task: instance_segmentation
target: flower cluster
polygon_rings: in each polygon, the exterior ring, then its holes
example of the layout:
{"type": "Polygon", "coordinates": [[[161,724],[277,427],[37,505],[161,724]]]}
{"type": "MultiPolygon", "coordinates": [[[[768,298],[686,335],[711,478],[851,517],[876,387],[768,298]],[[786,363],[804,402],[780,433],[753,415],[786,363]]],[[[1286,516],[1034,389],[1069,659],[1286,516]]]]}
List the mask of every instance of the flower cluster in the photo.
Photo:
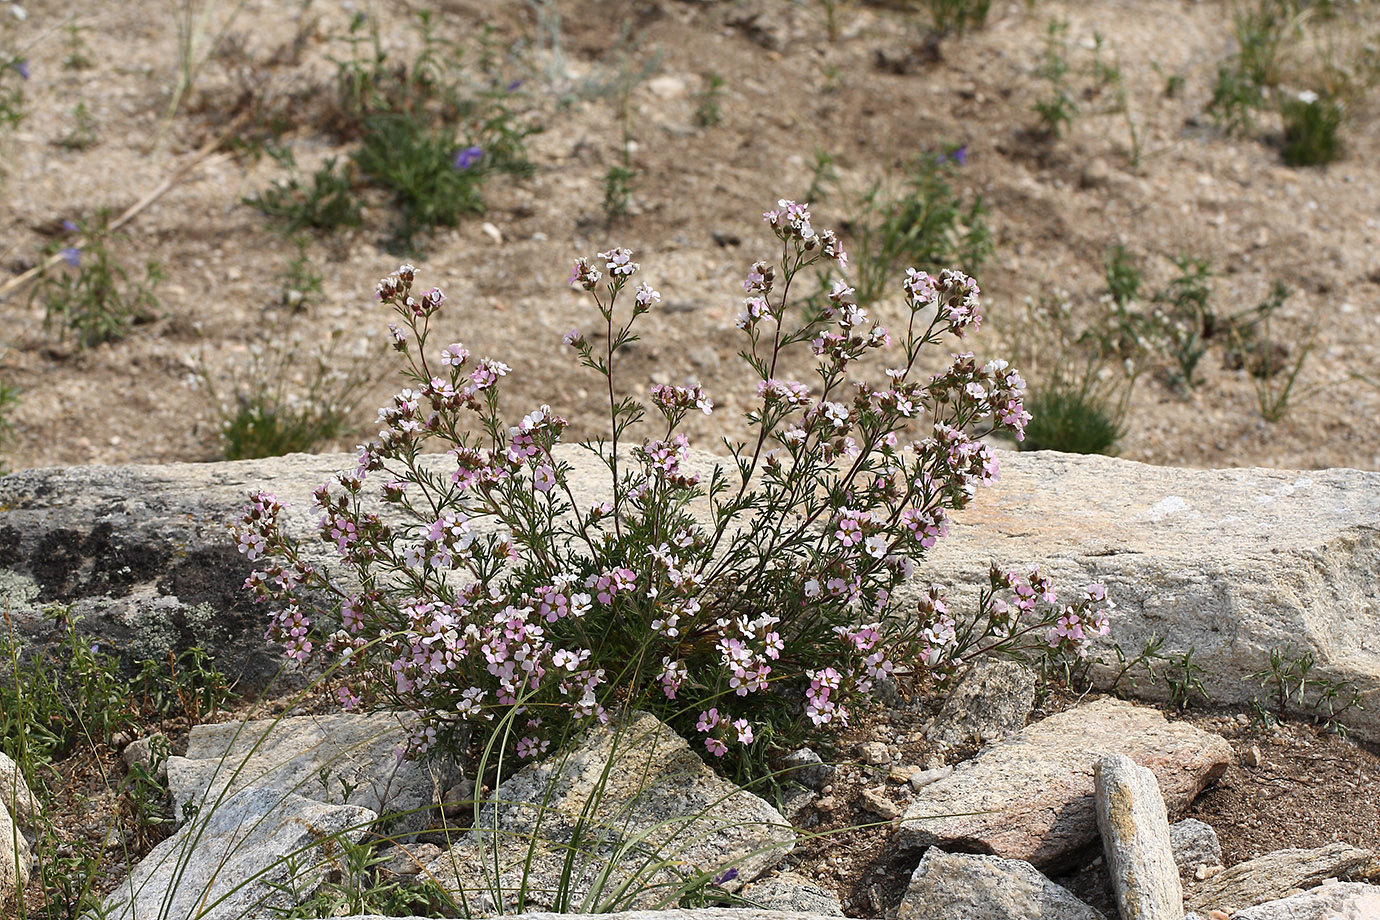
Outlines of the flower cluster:
{"type": "Polygon", "coordinates": [[[958,354],[949,369],[925,382],[911,377],[920,348],[980,325],[977,285],[957,272],[907,273],[903,359],[875,383],[854,378],[849,368],[860,356],[892,346],[893,334],[859,307],[846,281],[831,287],[825,312],[798,310],[789,293],[795,276],[822,261],[843,269],[848,259],[834,233],[814,227],[808,207],[784,200],[763,216],[783,247],[780,263],[754,262],[745,275],[744,355],[754,375],[756,443],[725,464],[697,459],[679,424],[692,412],[712,413],[715,403],[701,386],[656,386],[649,401],[667,423],[658,438],[626,443],[648,407],[617,392],[617,367],[634,321],[661,301],[628,249],[614,248],[575,262],[568,280],[593,298],[601,335],[565,334],[581,363],[606,379],[610,437],[584,447],[610,470],[610,491],[592,503],[576,501],[563,419],[544,404],[508,425],[499,412],[498,390],[512,369],[490,357],[474,362],[464,344],[431,345],[431,322],[447,301],[438,289],[414,294],[417,270],[406,264],[378,283],[378,296],[397,316],[392,339],[408,363],[409,384],[378,412],[378,438],[360,447],[357,467],[317,491],[317,538],[332,549],[347,575],[314,567],[283,526],[282,505],[267,492],[254,495],[237,529],[239,551],[266,566],[247,580],[256,597],[274,605],[269,633],[296,662],[318,658],[339,667],[341,704],[351,708],[381,701],[416,713],[411,754],[511,725],[517,757],[537,757],[579,720],[607,718],[613,704],[652,707],[719,759],[761,743],[774,720],[821,726],[847,724],[856,700],[899,672],[945,671],[970,656],[1028,646],[1080,655],[1106,629],[1110,603],[1097,585],[1063,607],[1042,575],[996,573],[975,617],[951,614],[938,587],[908,610],[894,603],[894,593],[948,527],[948,516],[998,475],[996,458],[982,438],[993,431],[1023,432],[1023,380],[1004,363],[958,354]],[[776,375],[782,353],[798,347],[816,356],[816,377],[810,384],[776,375]]]}

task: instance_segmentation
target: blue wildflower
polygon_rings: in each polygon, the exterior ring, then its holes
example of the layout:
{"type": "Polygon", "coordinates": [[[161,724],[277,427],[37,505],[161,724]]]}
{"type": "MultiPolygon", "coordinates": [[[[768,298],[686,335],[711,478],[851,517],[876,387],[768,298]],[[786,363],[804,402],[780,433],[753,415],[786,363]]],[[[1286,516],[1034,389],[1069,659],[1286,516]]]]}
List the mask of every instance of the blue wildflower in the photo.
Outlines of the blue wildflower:
{"type": "Polygon", "coordinates": [[[737,868],[730,868],[722,874],[718,876],[713,880],[713,884],[718,885],[722,885],[737,878],[739,873],[737,868]]]}
{"type": "Polygon", "coordinates": [[[77,232],[79,229],[75,222],[69,219],[64,219],[61,223],[62,228],[69,232],[77,232]]]}
{"type": "Polygon", "coordinates": [[[71,267],[76,268],[80,266],[80,257],[81,249],[73,247],[68,247],[63,249],[59,253],[61,256],[71,267]]]}
{"type": "Polygon", "coordinates": [[[965,166],[968,148],[968,144],[963,144],[951,152],[950,156],[954,162],[961,166],[965,166]]]}
{"type": "Polygon", "coordinates": [[[25,59],[21,59],[13,62],[13,66],[18,72],[23,80],[29,80],[30,74],[29,62],[25,59]]]}
{"type": "Polygon", "coordinates": [[[521,79],[515,79],[506,86],[506,91],[510,93],[514,92],[522,86],[524,81],[521,79]]]}
{"type": "Polygon", "coordinates": [[[477,146],[470,146],[459,151],[455,154],[453,162],[453,168],[458,171],[469,170],[483,155],[483,151],[481,147],[477,146]]]}

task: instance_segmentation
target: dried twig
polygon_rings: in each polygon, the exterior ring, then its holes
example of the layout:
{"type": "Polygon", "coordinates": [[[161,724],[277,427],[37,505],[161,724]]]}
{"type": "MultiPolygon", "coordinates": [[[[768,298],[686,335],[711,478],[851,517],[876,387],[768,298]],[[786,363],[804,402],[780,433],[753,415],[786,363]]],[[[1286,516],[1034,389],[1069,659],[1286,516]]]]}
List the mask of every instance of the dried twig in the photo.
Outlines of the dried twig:
{"type": "MultiPolygon", "coordinates": [[[[234,135],[248,118],[249,113],[245,112],[235,119],[220,133],[208,141],[152,190],[109,224],[108,231],[117,230],[131,221],[141,212],[181,181],[197,166],[234,135]]],[[[54,253],[38,265],[0,285],[0,301],[57,264],[63,257],[61,253],[54,253]]],[[[84,236],[72,243],[78,249],[88,241],[84,236]]]]}

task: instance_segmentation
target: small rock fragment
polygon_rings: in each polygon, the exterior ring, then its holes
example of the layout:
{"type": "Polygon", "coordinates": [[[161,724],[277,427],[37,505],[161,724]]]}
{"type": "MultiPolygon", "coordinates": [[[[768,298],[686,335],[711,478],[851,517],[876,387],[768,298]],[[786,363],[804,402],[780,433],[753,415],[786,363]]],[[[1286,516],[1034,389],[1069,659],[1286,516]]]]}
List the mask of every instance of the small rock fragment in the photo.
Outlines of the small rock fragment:
{"type": "Polygon", "coordinates": [[[1196,872],[1207,867],[1221,866],[1222,861],[1221,846],[1215,831],[1210,825],[1196,819],[1185,819],[1170,826],[1170,839],[1175,861],[1182,877],[1191,875],[1197,877],[1196,872]]]}
{"type": "Polygon", "coordinates": [[[953,771],[953,767],[949,765],[944,765],[929,769],[913,771],[909,777],[909,783],[912,790],[917,791],[930,784],[948,777],[953,771]]]}
{"type": "Polygon", "coordinates": [[[818,791],[828,784],[835,771],[835,766],[824,763],[818,754],[810,748],[803,747],[787,755],[781,762],[781,779],[797,782],[806,787],[818,791]]]}
{"type": "Polygon", "coordinates": [[[860,797],[865,808],[885,820],[892,820],[900,816],[902,810],[886,796],[883,789],[863,789],[860,797]]]}
{"type": "Polygon", "coordinates": [[[891,756],[886,744],[878,741],[860,743],[856,749],[856,753],[863,763],[873,766],[880,766],[890,764],[891,756]]]}
{"type": "Polygon", "coordinates": [[[155,733],[145,737],[132,741],[125,746],[121,754],[122,758],[128,769],[132,771],[137,767],[153,778],[163,781],[167,776],[167,761],[171,751],[171,744],[167,736],[161,733],[155,733]]]}

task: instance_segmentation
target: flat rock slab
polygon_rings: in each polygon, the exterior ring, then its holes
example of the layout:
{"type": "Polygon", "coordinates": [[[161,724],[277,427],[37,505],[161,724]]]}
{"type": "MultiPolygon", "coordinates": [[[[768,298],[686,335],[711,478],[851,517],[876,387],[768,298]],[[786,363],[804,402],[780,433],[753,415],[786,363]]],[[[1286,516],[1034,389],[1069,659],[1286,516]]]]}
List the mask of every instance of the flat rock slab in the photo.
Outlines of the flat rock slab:
{"type": "MultiPolygon", "coordinates": [[[[1250,469],[1208,471],[1158,467],[1103,456],[1003,452],[1000,482],[981,488],[971,506],[955,515],[949,537],[937,544],[917,570],[916,582],[896,595],[899,600],[913,599],[932,581],[951,586],[950,611],[973,610],[992,561],[1010,569],[1034,562],[1071,592],[1092,581],[1102,581],[1118,607],[1113,616],[1113,638],[1133,656],[1153,634],[1163,638],[1165,654],[1192,652],[1214,705],[1247,704],[1262,692],[1253,674],[1268,666],[1271,648],[1313,653],[1317,678],[1352,681],[1367,707],[1340,716],[1356,737],[1380,741],[1380,473],[1341,469],[1302,472],[1250,469]]],[[[1140,680],[1136,693],[1167,693],[1162,683],[1140,680]]],[[[1095,673],[1104,686],[1112,672],[1095,673]]]]}
{"type": "Polygon", "coordinates": [[[842,916],[844,912],[837,893],[822,888],[795,872],[783,872],[768,878],[760,879],[745,886],[738,892],[739,896],[766,909],[819,914],[830,916],[842,916]]]}
{"type": "MultiPolygon", "coordinates": [[[[994,560],[1009,568],[1036,562],[1070,590],[1101,579],[1116,602],[1115,638],[1134,655],[1152,634],[1165,638],[1165,653],[1192,651],[1213,702],[1247,704],[1261,692],[1253,674],[1268,665],[1270,649],[1289,647],[1315,655],[1314,677],[1353,681],[1366,705],[1340,717],[1357,738],[1380,741],[1380,474],[1343,469],[1302,472],[1251,469],[1208,471],[1162,468],[1106,457],[1037,452],[1002,454],[1002,481],[982,489],[921,566],[916,588],[896,592],[902,605],[932,580],[950,585],[956,612],[970,607],[994,560]]],[[[142,656],[164,661],[167,652],[200,643],[214,653],[220,668],[249,692],[268,684],[282,661],[262,643],[263,615],[239,588],[252,566],[236,553],[225,530],[252,489],[265,488],[290,504],[287,529],[300,537],[312,531],[311,492],[336,471],[355,467],[353,454],[296,455],[257,461],[25,470],[0,479],[0,587],[22,638],[40,643],[49,637],[42,606],[51,602],[73,603],[83,631],[142,656]]],[[[587,452],[567,447],[561,457],[572,465],[572,486],[581,502],[607,492],[607,471],[587,452]]],[[[702,472],[721,460],[697,451],[688,464],[702,472]]],[[[1164,693],[1162,684],[1141,680],[1135,692],[1164,693]]],[[[330,560],[326,545],[310,541],[308,550],[330,560]]]]}
{"type": "Polygon", "coordinates": [[[1209,782],[1221,774],[1233,754],[1225,739],[1183,723],[1169,723],[1158,710],[1110,698],[1081,705],[1028,727],[1012,739],[986,748],[947,777],[922,788],[907,809],[897,833],[897,845],[904,850],[938,846],[942,849],[983,852],[1053,868],[1060,868],[1097,839],[1094,775],[1096,761],[1107,754],[1124,754],[1154,774],[1171,815],[1181,812],[1209,782]]]}
{"type": "Polygon", "coordinates": [[[1334,883],[1236,912],[1232,916],[1233,920],[1372,920],[1380,916],[1380,886],[1352,882],[1348,883],[1334,883]]]}
{"type": "Polygon", "coordinates": [[[252,788],[231,796],[209,813],[202,814],[153,849],[108,898],[103,916],[110,920],[195,917],[199,920],[267,920],[299,902],[287,889],[288,881],[303,898],[315,889],[328,869],[340,868],[341,838],[357,842],[377,815],[370,810],[354,806],[331,805],[268,789],[252,788]]]}
{"type": "Polygon", "coordinates": [[[369,715],[325,715],[195,726],[191,731],[186,756],[167,759],[168,782],[179,821],[185,803],[206,807],[230,791],[259,786],[327,803],[357,805],[386,816],[399,816],[390,826],[395,832],[410,833],[425,827],[429,820],[428,811],[454,777],[444,765],[427,761],[399,761],[396,752],[405,739],[405,730],[398,718],[386,712],[369,715]]]}
{"type": "Polygon", "coordinates": [[[990,856],[949,853],[932,847],[914,872],[895,920],[1012,920],[1102,920],[1101,913],[1079,900],[1067,890],[1046,878],[1027,862],[990,856]]]}
{"type": "Polygon", "coordinates": [[[498,880],[507,893],[516,893],[525,873],[527,905],[552,906],[584,809],[596,794],[607,764],[609,772],[597,805],[586,817],[570,872],[571,907],[593,904],[630,908],[654,905],[673,895],[667,887],[704,873],[724,877],[721,886],[734,891],[775,865],[794,847],[795,833],[783,817],[765,801],[715,775],[676,733],[647,713],[634,713],[619,726],[593,729],[569,754],[526,767],[501,784],[477,817],[474,828],[424,870],[459,901],[462,895],[473,917],[500,912],[492,893],[498,880]],[[540,841],[528,848],[540,825],[540,841]],[[615,893],[631,880],[626,894],[615,893]]]}
{"type": "Polygon", "coordinates": [[[1186,892],[1185,906],[1202,914],[1214,909],[1230,913],[1277,899],[1284,892],[1315,887],[1327,879],[1380,880],[1380,861],[1372,851],[1334,842],[1324,847],[1309,849],[1287,849],[1273,852],[1233,866],[1218,875],[1194,885],[1186,892]]]}

